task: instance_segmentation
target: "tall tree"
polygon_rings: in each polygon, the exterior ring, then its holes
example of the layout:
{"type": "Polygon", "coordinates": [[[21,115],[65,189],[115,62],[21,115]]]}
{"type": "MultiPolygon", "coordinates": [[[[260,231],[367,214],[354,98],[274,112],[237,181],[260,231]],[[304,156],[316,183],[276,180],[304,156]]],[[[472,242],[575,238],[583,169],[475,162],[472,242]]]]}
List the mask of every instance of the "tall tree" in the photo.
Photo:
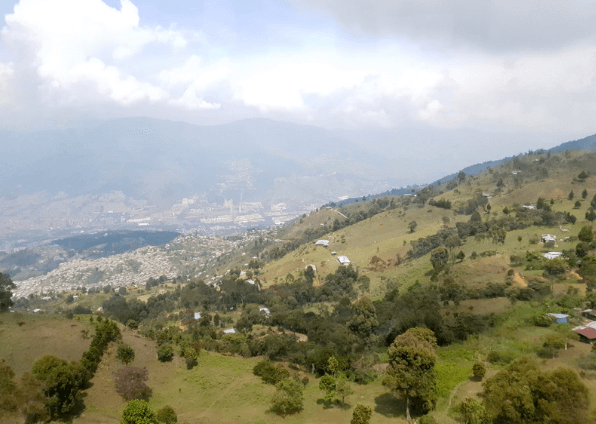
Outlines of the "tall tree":
{"type": "Polygon", "coordinates": [[[0,312],[5,312],[13,305],[13,301],[11,300],[12,294],[12,290],[16,289],[16,285],[12,281],[9,275],[4,273],[0,273],[0,312]]]}
{"type": "Polygon", "coordinates": [[[374,333],[379,324],[377,319],[376,310],[371,300],[367,297],[361,297],[360,299],[356,300],[352,306],[353,310],[352,318],[348,324],[349,329],[356,335],[357,335],[365,347],[369,347],[373,345],[376,340],[374,333]]]}
{"type": "Polygon", "coordinates": [[[589,413],[589,393],[588,389],[573,370],[569,369],[559,368],[553,371],[542,372],[533,360],[526,358],[521,358],[484,382],[484,406],[487,414],[494,424],[509,423],[551,423],[562,424],[585,423],[590,422],[589,413]]]}
{"type": "Polygon", "coordinates": [[[83,389],[87,382],[87,371],[77,362],[73,362],[69,363],[55,356],[50,355],[46,355],[37,360],[33,365],[32,372],[33,376],[42,383],[44,394],[46,398],[46,407],[52,419],[69,417],[77,408],[82,400],[81,389],[83,389]]]}
{"type": "Polygon", "coordinates": [[[410,406],[416,413],[423,413],[433,409],[437,399],[435,368],[436,356],[434,351],[436,340],[431,330],[420,328],[413,328],[398,336],[388,350],[389,360],[389,366],[383,384],[388,387],[399,396],[405,398],[406,404],[406,418],[410,423],[410,406]]]}

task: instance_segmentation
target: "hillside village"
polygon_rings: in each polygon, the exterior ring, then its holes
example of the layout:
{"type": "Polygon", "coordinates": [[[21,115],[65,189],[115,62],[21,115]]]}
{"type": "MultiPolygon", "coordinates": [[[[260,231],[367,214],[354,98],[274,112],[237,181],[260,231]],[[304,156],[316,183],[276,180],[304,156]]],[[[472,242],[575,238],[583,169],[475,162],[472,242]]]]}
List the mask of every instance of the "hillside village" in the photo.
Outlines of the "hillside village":
{"type": "Polygon", "coordinates": [[[258,230],[230,237],[181,236],[165,246],[142,249],[94,261],[66,263],[45,276],[17,283],[12,313],[0,315],[0,333],[8,341],[0,346],[1,367],[10,366],[15,377],[2,377],[19,393],[25,393],[25,372],[36,372],[38,384],[49,384],[39,372],[42,355],[52,355],[71,362],[71,373],[83,366],[86,383],[72,386],[82,410],[65,405],[61,413],[49,407],[47,389],[40,398],[6,397],[4,417],[10,422],[21,422],[34,413],[22,405],[38,402],[37,417],[76,423],[118,422],[141,399],[151,422],[170,422],[168,416],[189,424],[231,422],[338,423],[363,418],[362,423],[591,423],[596,409],[596,357],[591,344],[596,338],[596,240],[593,223],[596,219],[596,154],[578,151],[555,153],[538,151],[517,157],[477,176],[459,175],[450,182],[427,186],[412,196],[388,196],[317,209],[276,230],[258,230]],[[120,373],[141,373],[133,394],[119,383],[120,373]],[[70,341],[68,352],[57,342],[60,337],[70,341]],[[83,294],[81,287],[102,289],[83,294]]]}

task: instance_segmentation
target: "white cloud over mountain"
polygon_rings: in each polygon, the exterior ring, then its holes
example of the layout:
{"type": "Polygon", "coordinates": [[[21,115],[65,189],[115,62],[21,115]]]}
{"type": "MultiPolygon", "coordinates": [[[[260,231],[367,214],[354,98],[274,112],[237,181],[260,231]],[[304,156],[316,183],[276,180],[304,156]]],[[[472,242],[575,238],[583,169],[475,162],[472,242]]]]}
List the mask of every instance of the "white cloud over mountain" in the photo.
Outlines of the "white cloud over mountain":
{"type": "Polygon", "coordinates": [[[143,115],[201,123],[216,122],[259,116],[332,127],[427,125],[442,127],[469,127],[492,130],[593,131],[596,108],[596,46],[593,22],[596,8],[590,1],[549,2],[545,11],[533,0],[527,3],[499,2],[376,1],[366,2],[324,0],[282,3],[290,13],[305,14],[291,26],[281,26],[257,1],[254,12],[262,25],[270,25],[280,37],[263,41],[261,37],[243,39],[253,18],[240,11],[234,18],[239,28],[229,27],[213,33],[216,23],[204,28],[159,21],[159,14],[152,18],[161,25],[149,25],[141,19],[146,1],[123,0],[118,8],[111,7],[100,0],[21,0],[6,17],[0,39],[9,52],[0,64],[0,126],[25,125],[41,116],[51,119],[62,115],[92,118],[143,115]],[[303,23],[325,15],[325,27],[318,28],[303,23]]]}

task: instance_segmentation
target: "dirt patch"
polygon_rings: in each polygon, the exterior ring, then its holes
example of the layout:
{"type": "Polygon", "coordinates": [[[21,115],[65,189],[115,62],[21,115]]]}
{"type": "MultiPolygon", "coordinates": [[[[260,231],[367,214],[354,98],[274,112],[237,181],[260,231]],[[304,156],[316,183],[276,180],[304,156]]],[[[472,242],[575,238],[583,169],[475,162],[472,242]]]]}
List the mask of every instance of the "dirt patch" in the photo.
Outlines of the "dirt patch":
{"type": "Polygon", "coordinates": [[[520,274],[516,272],[513,277],[514,282],[524,287],[527,287],[527,283],[526,282],[520,274]]]}

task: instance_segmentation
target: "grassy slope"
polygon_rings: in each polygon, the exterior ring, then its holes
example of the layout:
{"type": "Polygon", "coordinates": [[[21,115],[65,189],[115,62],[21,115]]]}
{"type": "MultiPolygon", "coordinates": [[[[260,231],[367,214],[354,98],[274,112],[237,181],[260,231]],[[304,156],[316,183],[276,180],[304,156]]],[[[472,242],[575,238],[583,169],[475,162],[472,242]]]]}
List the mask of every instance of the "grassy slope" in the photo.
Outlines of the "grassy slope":
{"type": "MultiPolygon", "coordinates": [[[[267,412],[274,388],[260,382],[251,371],[258,358],[246,359],[203,353],[196,368],[189,372],[178,357],[171,363],[161,364],[156,360],[154,343],[138,337],[127,328],[123,333],[124,341],[134,347],[138,355],[133,365],[148,368],[154,395],[150,404],[155,410],[168,403],[178,412],[180,422],[244,423],[285,422],[292,423],[349,422],[351,410],[323,409],[317,380],[312,377],[305,391],[305,410],[299,415],[281,418],[267,412]]],[[[307,245],[266,266],[261,275],[269,286],[290,272],[295,275],[309,264],[317,265],[319,281],[339,266],[331,252],[348,256],[360,270],[371,278],[370,297],[379,298],[383,294],[385,278],[395,278],[404,290],[416,281],[427,282],[430,268],[429,255],[397,266],[393,264],[381,269],[371,269],[370,258],[376,254],[386,261],[405,256],[412,240],[435,233],[443,224],[443,217],[449,217],[449,227],[470,217],[435,207],[412,205],[405,209],[401,207],[324,236],[331,240],[329,248],[307,245]],[[414,219],[418,224],[416,232],[410,235],[407,224],[414,219]]],[[[596,176],[582,183],[572,182],[582,168],[594,173],[592,162],[579,153],[572,153],[566,160],[566,168],[557,169],[553,166],[546,179],[525,178],[523,187],[515,189],[510,164],[469,180],[456,189],[437,196],[456,203],[467,201],[478,191],[494,193],[498,178],[504,178],[505,191],[489,200],[492,207],[491,217],[501,214],[504,206],[535,203],[539,196],[555,199],[554,211],[571,211],[579,221],[562,229],[534,227],[508,232],[505,244],[497,246],[490,241],[469,239],[461,248],[468,258],[472,252],[497,251],[497,255],[456,264],[451,271],[456,281],[468,285],[482,285],[490,281],[501,282],[505,280],[511,254],[540,249],[540,245],[529,245],[530,236],[547,232],[561,238],[576,234],[585,223],[584,214],[596,189],[596,176]],[[572,208],[584,188],[590,193],[578,211],[572,208]],[[566,200],[571,188],[575,193],[574,201],[566,200]]],[[[519,304],[514,310],[507,299],[466,300],[458,306],[450,304],[442,313],[466,312],[485,313],[511,311],[503,325],[460,344],[438,349],[437,372],[441,397],[435,415],[443,422],[454,422],[449,416],[449,408],[466,396],[477,395],[481,390],[480,383],[468,379],[474,360],[484,360],[491,350],[518,355],[530,353],[540,346],[544,337],[555,330],[527,326],[527,318],[536,312],[537,305],[519,304]]],[[[0,358],[6,358],[19,374],[30,369],[31,362],[43,354],[51,353],[67,359],[78,360],[90,341],[80,338],[80,330],[86,323],[43,317],[29,317],[25,325],[18,327],[14,316],[2,315],[0,358]]],[[[87,423],[117,422],[126,403],[113,390],[112,373],[121,366],[115,359],[113,347],[103,361],[85,400],[88,410],[74,422],[87,423]]],[[[352,406],[361,403],[374,407],[373,423],[400,422],[394,415],[403,416],[403,405],[388,394],[378,381],[368,386],[354,386],[355,393],[347,400],[352,406]]],[[[309,215],[282,236],[286,239],[297,237],[304,228],[332,224],[338,213],[325,209],[309,215]]],[[[544,366],[573,365],[573,359],[590,350],[588,346],[577,343],[557,359],[544,361],[544,366]]],[[[568,279],[555,284],[555,292],[562,292],[570,285],[583,288],[571,274],[568,279]]],[[[515,268],[520,281],[542,273],[515,268]]],[[[591,388],[592,404],[596,403],[596,380],[583,380],[591,388]]],[[[556,250],[573,248],[575,244],[560,242],[556,250]]],[[[492,366],[488,375],[496,372],[499,366],[492,366]]],[[[84,299],[94,306],[98,303],[84,299]]]]}

